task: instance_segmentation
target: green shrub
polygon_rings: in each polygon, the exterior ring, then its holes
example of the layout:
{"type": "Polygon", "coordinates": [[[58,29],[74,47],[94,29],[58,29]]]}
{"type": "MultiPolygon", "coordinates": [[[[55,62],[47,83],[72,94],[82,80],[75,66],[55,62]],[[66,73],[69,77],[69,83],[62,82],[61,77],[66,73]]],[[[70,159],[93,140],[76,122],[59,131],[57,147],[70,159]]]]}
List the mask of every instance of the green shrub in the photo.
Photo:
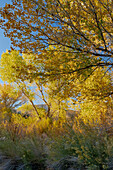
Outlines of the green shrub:
{"type": "Polygon", "coordinates": [[[59,136],[61,135],[55,137],[53,141],[50,145],[51,152],[50,153],[50,158],[54,159],[53,160],[53,161],[57,161],[65,157],[69,156],[78,157],[79,161],[85,165],[88,169],[107,169],[110,157],[113,155],[113,138],[109,136],[105,130],[98,127],[97,128],[89,125],[88,124],[86,125],[82,122],[79,128],[75,130],[71,127],[67,126],[64,127],[66,131],[65,131],[64,135],[59,136]]]}

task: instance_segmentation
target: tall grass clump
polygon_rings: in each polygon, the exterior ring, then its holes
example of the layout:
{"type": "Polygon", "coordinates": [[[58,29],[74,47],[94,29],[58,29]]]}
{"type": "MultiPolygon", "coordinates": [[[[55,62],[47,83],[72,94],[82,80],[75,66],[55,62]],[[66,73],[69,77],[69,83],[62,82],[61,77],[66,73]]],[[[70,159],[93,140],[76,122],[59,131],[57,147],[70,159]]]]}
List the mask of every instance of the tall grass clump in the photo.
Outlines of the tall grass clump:
{"type": "Polygon", "coordinates": [[[27,119],[24,118],[19,115],[12,115],[12,117],[11,122],[6,122],[8,121],[2,122],[1,128],[2,130],[0,141],[0,153],[4,159],[1,159],[0,163],[0,167],[4,169],[5,170],[12,169],[12,170],[16,168],[17,169],[31,170],[32,169],[38,169],[42,170],[46,168],[47,153],[45,151],[45,140],[43,136],[39,135],[36,131],[34,126],[32,126],[34,120],[29,118],[27,119]]]}

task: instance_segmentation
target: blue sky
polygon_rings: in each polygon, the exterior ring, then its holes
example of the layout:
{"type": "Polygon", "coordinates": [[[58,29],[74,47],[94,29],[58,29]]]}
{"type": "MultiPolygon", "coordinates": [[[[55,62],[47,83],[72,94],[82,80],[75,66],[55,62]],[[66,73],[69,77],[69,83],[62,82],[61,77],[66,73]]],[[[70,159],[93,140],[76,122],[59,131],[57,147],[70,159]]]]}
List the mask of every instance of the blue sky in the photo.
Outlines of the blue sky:
{"type": "MultiPolygon", "coordinates": [[[[10,43],[11,45],[10,40],[10,39],[4,36],[4,32],[0,27],[0,56],[1,58],[1,54],[4,52],[6,52],[6,49],[10,49],[10,43]]],[[[0,7],[4,7],[7,2],[7,4],[12,2],[10,1],[12,0],[0,0],[0,7]]],[[[0,84],[2,82],[0,79],[0,84]]]]}

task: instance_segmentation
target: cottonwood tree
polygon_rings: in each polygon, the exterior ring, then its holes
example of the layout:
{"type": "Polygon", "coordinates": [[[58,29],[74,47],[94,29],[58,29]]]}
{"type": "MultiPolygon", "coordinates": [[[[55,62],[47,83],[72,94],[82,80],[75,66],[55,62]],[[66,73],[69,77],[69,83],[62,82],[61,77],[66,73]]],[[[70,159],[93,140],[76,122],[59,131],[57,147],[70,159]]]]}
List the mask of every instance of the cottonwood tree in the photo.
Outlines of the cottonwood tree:
{"type": "MultiPolygon", "coordinates": [[[[3,8],[1,9],[0,13],[3,18],[1,21],[1,27],[5,30],[5,35],[11,38],[12,44],[12,48],[17,47],[19,48],[21,52],[25,52],[28,54],[32,54],[31,60],[28,65],[24,65],[21,70],[19,66],[16,68],[14,65],[13,68],[18,72],[18,76],[21,80],[23,78],[32,82],[36,78],[41,80],[48,81],[60,80],[61,82],[59,89],[62,95],[65,91],[65,95],[73,97],[77,96],[81,95],[81,88],[80,82],[84,82],[88,78],[100,67],[102,68],[106,66],[107,68],[105,72],[111,71],[113,64],[112,58],[113,56],[113,41],[112,43],[113,35],[113,26],[112,28],[113,20],[113,16],[112,9],[113,5],[111,0],[78,0],[74,1],[68,0],[30,0],[32,1],[24,0],[13,0],[12,5],[8,4],[3,8]],[[30,62],[35,64],[31,65],[30,62]]],[[[107,95],[112,95],[113,91],[110,90],[107,95]]]]}
{"type": "Polygon", "coordinates": [[[80,84],[81,92],[80,90],[81,95],[77,98],[78,100],[73,99],[74,104],[80,106],[78,107],[80,112],[79,118],[83,120],[85,124],[90,124],[88,125],[93,126],[98,129],[98,130],[100,134],[104,131],[106,131],[109,136],[113,135],[113,96],[112,92],[113,92],[112,78],[112,74],[109,72],[108,71],[105,75],[106,69],[107,68],[101,69],[103,68],[98,68],[83,84],[80,84]]]}
{"type": "MultiPolygon", "coordinates": [[[[75,95],[75,89],[70,90],[72,87],[71,82],[69,87],[66,79],[68,78],[69,80],[69,76],[60,78],[60,77],[55,80],[51,79],[46,79],[42,78],[39,76],[35,76],[35,72],[37,72],[44,68],[45,63],[40,63],[33,59],[37,56],[36,55],[30,54],[24,54],[21,56],[19,55],[19,51],[14,50],[14,51],[3,53],[1,57],[0,67],[0,72],[2,80],[10,83],[14,82],[27,99],[32,105],[35,111],[40,118],[40,114],[38,112],[37,106],[36,106],[38,103],[37,96],[46,104],[47,108],[47,112],[45,116],[50,118],[58,112],[57,116],[60,115],[60,111],[61,113],[64,107],[64,109],[68,108],[68,102],[73,92],[75,95]],[[35,100],[35,105],[34,103],[35,100]]],[[[73,83],[73,87],[74,87],[75,83],[74,81],[73,83]]],[[[49,59],[48,61],[48,65],[50,63],[49,59]]]]}
{"type": "MultiPolygon", "coordinates": [[[[1,27],[5,30],[5,35],[11,39],[12,43],[12,48],[19,47],[20,51],[36,53],[39,55],[36,60],[44,62],[46,54],[50,45],[53,46],[53,49],[49,49],[52,54],[55,50],[59,53],[62,52],[65,57],[65,62],[63,59],[61,63],[65,63],[67,58],[67,54],[73,54],[70,60],[74,62],[73,59],[79,58],[79,62],[82,63],[79,68],[75,66],[73,69],[69,69],[69,71],[61,70],[56,74],[62,73],[71,74],[74,72],[88,69],[94,67],[99,67],[108,66],[108,69],[113,67],[113,63],[112,59],[113,55],[113,41],[112,43],[113,35],[113,14],[112,10],[113,6],[112,0],[75,0],[77,1],[69,0],[16,0],[12,0],[12,4],[6,4],[4,8],[1,8],[0,13],[3,18],[1,21],[1,27]],[[98,62],[92,62],[84,64],[84,58],[99,59],[98,62]]],[[[40,75],[47,76],[52,74],[52,72],[41,72],[40,75]]]]}
{"type": "Polygon", "coordinates": [[[0,62],[0,69],[1,79],[4,81],[8,81],[6,82],[10,83],[14,82],[18,88],[29,102],[30,102],[39,118],[41,119],[37,108],[35,102],[36,104],[37,98],[36,96],[40,97],[40,98],[47,106],[48,107],[47,116],[48,118],[50,115],[50,103],[48,103],[47,98],[45,95],[43,85],[44,87],[45,80],[44,82],[37,77],[35,77],[33,76],[37,69],[37,73],[42,68],[41,64],[37,62],[34,59],[35,56],[31,55],[33,54],[28,55],[24,54],[22,56],[18,54],[20,52],[15,50],[10,53],[7,51],[5,51],[7,52],[2,54],[0,62]],[[38,91],[39,93],[36,92],[38,91]]]}
{"type": "MultiPolygon", "coordinates": [[[[42,99],[44,103],[48,106],[48,110],[47,117],[50,117],[51,115],[50,109],[59,111],[63,109],[61,108],[68,109],[69,104],[72,108],[72,103],[77,103],[75,102],[84,103],[97,103],[101,101],[105,100],[104,104],[106,105],[106,102],[109,101],[111,102],[112,93],[113,89],[112,80],[112,73],[110,72],[106,72],[108,68],[98,68],[98,67],[92,72],[92,76],[87,77],[88,78],[84,81],[83,77],[86,77],[86,75],[90,73],[90,70],[89,70],[80,74],[82,75],[78,78],[78,74],[76,72],[71,75],[63,75],[58,77],[54,79],[52,78],[44,79],[39,76],[35,76],[34,72],[38,72],[43,68],[41,67],[48,69],[50,65],[54,67],[56,63],[56,69],[65,68],[67,71],[69,67],[73,68],[77,63],[78,62],[73,62],[69,60],[70,54],[67,58],[67,65],[63,65],[61,62],[60,58],[64,59],[61,52],[57,58],[56,54],[57,55],[56,53],[52,59],[51,60],[51,55],[46,56],[46,61],[48,62],[42,64],[37,62],[38,61],[34,58],[38,55],[28,54],[24,54],[20,56],[18,51],[11,51],[11,53],[10,54],[7,50],[5,54],[4,52],[1,57],[1,63],[0,61],[1,67],[0,72],[2,80],[4,80],[10,82],[15,82],[18,86],[19,88],[22,92],[24,94],[34,107],[35,105],[33,101],[36,100],[36,95],[42,99]]],[[[36,106],[35,109],[36,113],[38,112],[36,106]]],[[[88,62],[91,61],[90,59],[88,62]]],[[[79,68],[79,63],[78,66],[79,68]]]]}

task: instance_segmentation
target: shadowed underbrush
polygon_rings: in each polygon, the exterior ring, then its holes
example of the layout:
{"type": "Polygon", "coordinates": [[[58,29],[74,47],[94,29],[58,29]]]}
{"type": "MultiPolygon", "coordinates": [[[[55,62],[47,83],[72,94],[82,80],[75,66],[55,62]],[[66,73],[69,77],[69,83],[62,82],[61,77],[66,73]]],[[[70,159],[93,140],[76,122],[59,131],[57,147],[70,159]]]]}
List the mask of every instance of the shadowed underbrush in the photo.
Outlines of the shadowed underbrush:
{"type": "Polygon", "coordinates": [[[12,115],[11,121],[2,121],[0,128],[0,169],[3,170],[15,169],[20,170],[32,170],[40,169],[38,170],[47,169],[65,170],[70,168],[83,170],[84,169],[94,170],[109,169],[109,170],[113,168],[113,162],[112,164],[113,156],[113,138],[112,133],[113,131],[111,122],[108,123],[107,127],[103,124],[90,124],[90,122],[85,123],[83,119],[74,117],[74,120],[68,120],[64,119],[60,120],[53,120],[52,122],[48,119],[44,118],[38,122],[36,118],[30,118],[26,119],[18,115],[12,115]]]}

